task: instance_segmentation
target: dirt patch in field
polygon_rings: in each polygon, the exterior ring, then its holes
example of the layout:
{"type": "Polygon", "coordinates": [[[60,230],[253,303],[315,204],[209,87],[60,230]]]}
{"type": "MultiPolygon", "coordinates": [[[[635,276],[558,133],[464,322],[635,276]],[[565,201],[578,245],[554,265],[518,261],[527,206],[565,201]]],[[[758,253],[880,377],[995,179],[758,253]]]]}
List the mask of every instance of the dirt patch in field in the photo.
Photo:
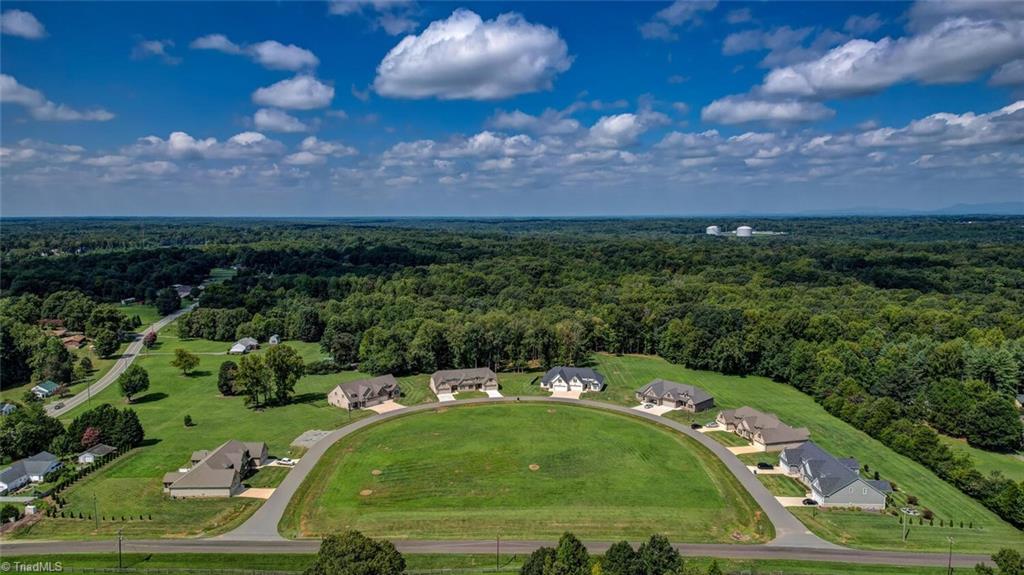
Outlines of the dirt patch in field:
{"type": "Polygon", "coordinates": [[[371,471],[371,474],[375,476],[378,476],[382,474],[382,471],[378,469],[375,469],[371,471]]]}
{"type": "Polygon", "coordinates": [[[537,464],[531,464],[527,467],[532,471],[538,471],[540,468],[541,467],[537,464]]]}
{"type": "Polygon", "coordinates": [[[551,408],[547,409],[547,413],[554,413],[557,411],[554,409],[549,409],[551,408]]]}
{"type": "Polygon", "coordinates": [[[373,491],[369,489],[365,489],[360,491],[360,495],[364,497],[372,495],[373,491]]]}

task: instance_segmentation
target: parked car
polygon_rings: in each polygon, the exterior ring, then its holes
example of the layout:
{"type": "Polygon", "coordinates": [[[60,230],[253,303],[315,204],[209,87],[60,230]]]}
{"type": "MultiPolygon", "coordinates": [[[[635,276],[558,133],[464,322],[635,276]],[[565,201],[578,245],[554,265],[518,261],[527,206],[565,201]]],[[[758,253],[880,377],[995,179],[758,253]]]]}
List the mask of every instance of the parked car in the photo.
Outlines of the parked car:
{"type": "Polygon", "coordinates": [[[645,403],[643,406],[644,409],[650,409],[654,407],[654,404],[652,403],[645,403]]]}
{"type": "Polygon", "coordinates": [[[718,426],[717,422],[713,421],[703,425],[707,428],[717,428],[718,426]]]}
{"type": "Polygon", "coordinates": [[[807,498],[802,500],[802,504],[806,506],[814,506],[818,505],[818,502],[813,499],[807,498]]]}
{"type": "Polygon", "coordinates": [[[701,424],[697,423],[692,423],[691,425],[691,429],[697,430],[702,428],[703,427],[701,424]]]}
{"type": "Polygon", "coordinates": [[[288,457],[284,458],[278,459],[278,464],[281,465],[288,466],[292,466],[297,462],[294,460],[288,457]]]}
{"type": "Polygon", "coordinates": [[[920,513],[917,509],[906,507],[904,507],[899,510],[903,513],[910,516],[916,516],[920,515],[920,513]]]}
{"type": "Polygon", "coordinates": [[[757,468],[763,470],[770,470],[774,469],[774,465],[764,462],[761,462],[757,463],[757,468]]]}

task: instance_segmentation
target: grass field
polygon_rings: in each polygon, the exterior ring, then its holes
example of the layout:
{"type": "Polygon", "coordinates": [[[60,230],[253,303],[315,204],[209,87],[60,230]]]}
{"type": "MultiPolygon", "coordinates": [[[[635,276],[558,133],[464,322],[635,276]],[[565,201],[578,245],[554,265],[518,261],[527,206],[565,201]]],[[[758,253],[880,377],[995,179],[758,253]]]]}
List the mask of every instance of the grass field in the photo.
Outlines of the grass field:
{"type": "Polygon", "coordinates": [[[744,446],[749,444],[748,441],[734,433],[723,431],[709,431],[704,434],[727,447],[744,446]]]}
{"type": "Polygon", "coordinates": [[[313,536],[337,530],[358,529],[370,535],[394,538],[489,538],[498,533],[507,538],[555,537],[569,528],[579,536],[599,539],[638,538],[660,531],[677,541],[734,542],[733,533],[750,542],[770,540],[766,522],[756,521],[757,506],[714,455],[683,435],[628,417],[584,408],[523,403],[446,408],[406,417],[360,431],[333,446],[303,485],[285,515],[280,530],[290,536],[313,536]]]}
{"type": "MultiPolygon", "coordinates": [[[[137,573],[145,573],[150,570],[161,575],[187,575],[189,569],[232,570],[234,575],[240,570],[261,570],[300,573],[313,562],[314,556],[310,554],[154,554],[132,553],[130,540],[127,544],[129,551],[122,556],[123,566],[137,573]]],[[[786,575],[835,575],[846,574],[869,575],[947,575],[945,567],[905,567],[780,560],[728,560],[718,559],[719,567],[727,573],[786,575]]],[[[431,570],[458,569],[462,575],[480,575],[484,573],[494,573],[496,558],[493,554],[438,555],[433,554],[404,554],[408,572],[431,570]]],[[[59,560],[67,571],[84,572],[91,570],[109,570],[118,567],[118,556],[113,553],[96,554],[15,556],[9,559],[23,564],[44,563],[59,560]]],[[[500,573],[517,573],[524,559],[521,555],[502,554],[496,559],[501,568],[500,573]]],[[[684,563],[698,567],[703,572],[713,559],[705,557],[684,557],[684,563]]],[[[967,575],[973,573],[973,569],[956,569],[954,573],[967,575]]]]}
{"type": "Polygon", "coordinates": [[[994,471],[998,471],[1006,477],[1018,482],[1024,481],[1024,453],[1016,453],[1008,454],[996,453],[975,448],[968,445],[965,440],[952,438],[940,434],[940,439],[955,451],[968,454],[973,460],[978,470],[987,476],[994,471]]]}
{"type": "Polygon", "coordinates": [[[796,479],[786,475],[774,474],[758,474],[758,478],[773,495],[782,496],[804,496],[808,489],[796,479]]]}
{"type": "MultiPolygon", "coordinates": [[[[810,397],[790,386],[759,377],[736,377],[707,372],[689,370],[655,357],[641,356],[616,356],[601,354],[595,356],[595,368],[606,377],[607,391],[585,395],[631,406],[635,389],[657,377],[701,386],[715,397],[716,408],[734,408],[746,405],[775,413],[789,425],[809,427],[814,441],[838,457],[853,456],[880,473],[882,478],[894,482],[903,493],[917,495],[922,506],[933,510],[938,518],[975,523],[975,530],[961,533],[956,547],[964,552],[992,552],[1001,547],[1024,548],[1024,534],[919,464],[894,452],[873,438],[829,414],[810,397]]],[[[949,546],[944,532],[922,529],[906,543],[899,540],[897,519],[893,516],[869,513],[825,513],[809,523],[807,514],[799,513],[800,517],[818,534],[853,547],[941,551],[949,546]]],[[[712,415],[692,415],[675,411],[668,416],[681,421],[707,421],[712,415]]],[[[777,463],[777,455],[772,454],[770,462],[777,463]]]]}

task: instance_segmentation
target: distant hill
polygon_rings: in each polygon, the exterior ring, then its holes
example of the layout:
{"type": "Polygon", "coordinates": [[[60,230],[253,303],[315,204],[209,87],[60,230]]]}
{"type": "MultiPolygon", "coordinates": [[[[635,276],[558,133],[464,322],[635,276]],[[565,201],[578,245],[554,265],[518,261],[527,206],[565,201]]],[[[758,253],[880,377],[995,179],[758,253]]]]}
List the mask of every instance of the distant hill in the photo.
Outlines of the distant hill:
{"type": "Polygon", "coordinates": [[[866,207],[859,207],[831,210],[818,210],[801,212],[797,215],[810,216],[893,216],[938,215],[1024,215],[1024,202],[1002,202],[998,203],[979,203],[975,204],[961,203],[934,210],[917,210],[890,208],[866,207]]]}

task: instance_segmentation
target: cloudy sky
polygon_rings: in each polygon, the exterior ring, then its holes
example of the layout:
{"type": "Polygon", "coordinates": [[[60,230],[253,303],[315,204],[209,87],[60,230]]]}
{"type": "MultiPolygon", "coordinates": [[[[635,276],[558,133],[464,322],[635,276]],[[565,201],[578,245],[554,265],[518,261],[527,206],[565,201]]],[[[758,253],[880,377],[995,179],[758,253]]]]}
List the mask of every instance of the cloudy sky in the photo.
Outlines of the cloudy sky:
{"type": "Polygon", "coordinates": [[[1024,2],[749,3],[704,1],[665,3],[453,3],[374,0],[357,2],[92,3],[4,2],[0,16],[0,186],[1,215],[615,215],[801,212],[858,208],[931,210],[953,204],[1024,201],[1024,2]]]}

